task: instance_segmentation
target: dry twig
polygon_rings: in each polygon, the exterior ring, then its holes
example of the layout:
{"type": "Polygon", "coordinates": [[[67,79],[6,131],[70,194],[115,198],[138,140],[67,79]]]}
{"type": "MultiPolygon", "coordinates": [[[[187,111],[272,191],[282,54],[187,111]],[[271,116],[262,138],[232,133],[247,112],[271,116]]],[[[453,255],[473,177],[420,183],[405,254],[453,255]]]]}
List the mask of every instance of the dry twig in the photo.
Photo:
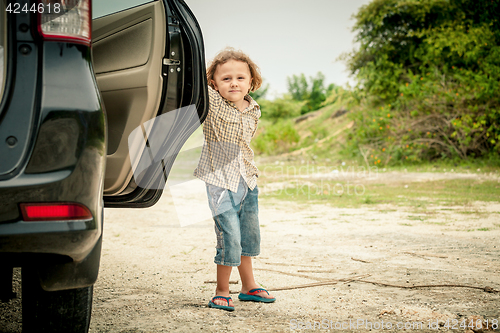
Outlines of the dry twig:
{"type": "Polygon", "coordinates": [[[323,266],[319,265],[315,265],[299,264],[280,263],[275,263],[265,262],[264,264],[276,266],[294,266],[309,267],[313,267],[320,268],[323,266]]]}
{"type": "MultiPolygon", "coordinates": [[[[281,287],[273,288],[269,288],[266,290],[271,291],[278,291],[289,290],[307,288],[321,286],[332,285],[336,284],[340,282],[348,283],[354,281],[359,281],[358,278],[362,278],[370,276],[370,274],[365,274],[367,275],[362,275],[357,277],[341,279],[322,281],[324,282],[318,282],[306,284],[290,286],[281,287]]],[[[237,291],[230,291],[231,294],[240,293],[237,291]]]]}
{"type": "Polygon", "coordinates": [[[422,257],[431,257],[444,258],[448,258],[447,256],[431,254],[422,253],[408,252],[403,252],[403,253],[412,255],[422,257]]]}
{"type": "Polygon", "coordinates": [[[365,263],[371,263],[371,262],[360,259],[354,258],[351,257],[351,260],[357,261],[365,263]]]}
{"type": "Polygon", "coordinates": [[[313,277],[308,275],[293,273],[286,272],[269,269],[261,268],[254,268],[254,270],[258,270],[271,272],[281,274],[298,277],[306,278],[319,281],[328,281],[332,279],[313,277]]]}

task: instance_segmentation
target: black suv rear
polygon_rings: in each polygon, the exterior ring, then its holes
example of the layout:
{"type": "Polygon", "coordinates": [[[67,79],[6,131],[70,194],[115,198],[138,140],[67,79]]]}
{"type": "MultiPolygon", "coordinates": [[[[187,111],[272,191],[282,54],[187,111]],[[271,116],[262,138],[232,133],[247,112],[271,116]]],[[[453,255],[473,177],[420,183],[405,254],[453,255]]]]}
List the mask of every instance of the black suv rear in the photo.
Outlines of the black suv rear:
{"type": "MultiPolygon", "coordinates": [[[[167,176],[176,154],[206,114],[206,84],[202,35],[193,15],[183,0],[157,0],[92,20],[92,0],[0,0],[0,297],[4,302],[15,296],[12,292],[12,267],[22,267],[23,332],[86,332],[89,326],[93,285],[97,278],[101,248],[104,207],[149,207],[158,201],[162,191],[160,186],[141,187],[134,181],[128,138],[132,131],[151,119],[188,105],[194,105],[198,111],[198,122],[191,122],[180,131],[165,134],[165,144],[175,156],[152,166],[146,175],[152,184],[159,181],[154,179],[167,176]]],[[[135,154],[147,154],[147,142],[135,154]]]]}

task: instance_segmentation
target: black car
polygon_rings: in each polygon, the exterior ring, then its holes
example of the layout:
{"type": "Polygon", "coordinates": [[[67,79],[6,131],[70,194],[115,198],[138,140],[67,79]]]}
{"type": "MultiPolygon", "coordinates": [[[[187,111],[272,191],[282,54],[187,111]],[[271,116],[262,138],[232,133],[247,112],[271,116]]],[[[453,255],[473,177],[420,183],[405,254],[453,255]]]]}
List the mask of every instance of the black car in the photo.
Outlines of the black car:
{"type": "MultiPolygon", "coordinates": [[[[202,35],[195,18],[183,0],[136,1],[136,7],[111,9],[110,14],[92,20],[92,6],[109,5],[110,0],[65,0],[0,0],[0,299],[5,302],[15,296],[12,291],[12,273],[14,267],[22,267],[23,332],[87,332],[90,320],[93,285],[97,278],[101,250],[104,207],[148,207],[156,203],[161,196],[162,188],[176,155],[183,144],[205,118],[207,110],[207,89],[202,35]],[[142,145],[136,146],[133,152],[129,149],[129,135],[145,123],[171,112],[177,112],[169,121],[170,130],[165,131],[161,149],[152,157],[146,131],[142,145]],[[141,183],[134,174],[132,166],[135,160],[148,159],[152,162],[141,170],[141,183]],[[189,105],[196,110],[196,121],[186,121],[178,110],[189,105]]],[[[124,6],[121,0],[116,4],[124,6]]]]}

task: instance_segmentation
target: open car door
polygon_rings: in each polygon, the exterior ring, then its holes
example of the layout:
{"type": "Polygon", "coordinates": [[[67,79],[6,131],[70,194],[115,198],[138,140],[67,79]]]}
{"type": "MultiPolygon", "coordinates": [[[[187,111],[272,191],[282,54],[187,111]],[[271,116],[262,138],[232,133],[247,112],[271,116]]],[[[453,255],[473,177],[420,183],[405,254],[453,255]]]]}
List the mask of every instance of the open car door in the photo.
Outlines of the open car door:
{"type": "Polygon", "coordinates": [[[201,31],[194,16],[183,0],[156,0],[93,20],[93,64],[98,86],[102,96],[107,116],[108,132],[107,162],[104,189],[105,207],[149,207],[159,200],[162,189],[175,158],[184,143],[206,117],[208,103],[203,41],[201,31]],[[162,149],[152,149],[151,128],[155,127],[155,141],[161,133],[162,143],[154,142],[162,149]],[[134,159],[143,167],[141,182],[134,173],[134,159]],[[196,112],[196,122],[190,114],[188,120],[183,118],[187,109],[196,112]],[[135,148],[131,149],[131,139],[134,135],[141,140],[134,142],[135,148]],[[162,117],[161,124],[150,125],[162,117]],[[151,165],[143,166],[149,160],[151,165]],[[159,154],[167,155],[158,159],[159,154]],[[157,155],[151,156],[153,150],[157,155]]]}

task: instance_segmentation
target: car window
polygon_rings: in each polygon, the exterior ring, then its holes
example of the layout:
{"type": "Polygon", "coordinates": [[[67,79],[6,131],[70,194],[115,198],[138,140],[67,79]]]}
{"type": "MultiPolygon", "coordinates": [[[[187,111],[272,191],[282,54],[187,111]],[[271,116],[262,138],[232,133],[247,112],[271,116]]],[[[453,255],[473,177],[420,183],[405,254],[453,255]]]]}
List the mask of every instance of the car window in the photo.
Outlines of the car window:
{"type": "Polygon", "coordinates": [[[111,14],[127,9],[140,5],[155,1],[153,0],[94,0],[92,3],[92,19],[96,18],[111,14]]]}

